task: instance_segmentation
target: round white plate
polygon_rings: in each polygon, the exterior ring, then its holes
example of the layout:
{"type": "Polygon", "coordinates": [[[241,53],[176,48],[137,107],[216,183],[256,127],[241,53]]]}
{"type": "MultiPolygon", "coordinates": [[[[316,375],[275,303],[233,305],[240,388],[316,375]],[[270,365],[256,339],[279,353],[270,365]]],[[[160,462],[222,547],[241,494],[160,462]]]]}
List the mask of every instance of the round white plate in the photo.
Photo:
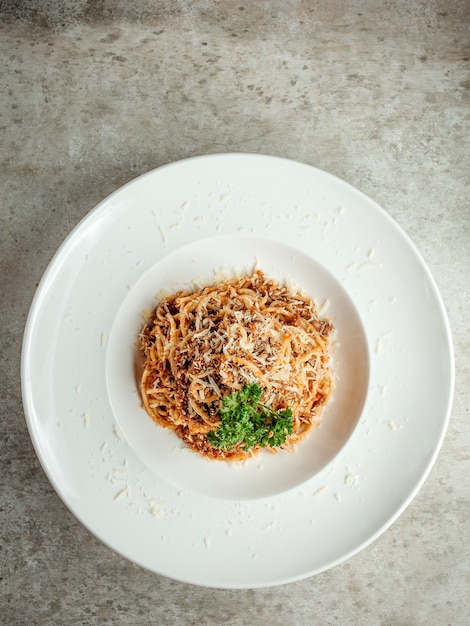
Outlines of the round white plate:
{"type": "Polygon", "coordinates": [[[219,588],[252,588],[287,583],[321,572],[350,557],[379,536],[408,505],[428,475],[442,443],[451,409],[454,375],[452,343],[446,314],[434,281],[411,241],[377,204],[346,183],[322,171],[292,161],[260,155],[228,154],[187,159],[149,172],[115,192],[84,218],[60,247],[40,282],[26,325],[22,358],[22,388],[27,424],[40,461],[58,494],[79,520],[103,542],[137,564],[177,580],[219,588]],[[268,274],[286,278],[306,289],[334,322],[337,334],[333,360],[340,375],[323,423],[293,455],[259,456],[255,461],[231,467],[204,460],[185,450],[173,434],[153,425],[138,405],[134,335],[140,322],[134,317],[147,301],[150,308],[158,291],[203,278],[224,266],[238,271],[256,263],[268,274]]]}

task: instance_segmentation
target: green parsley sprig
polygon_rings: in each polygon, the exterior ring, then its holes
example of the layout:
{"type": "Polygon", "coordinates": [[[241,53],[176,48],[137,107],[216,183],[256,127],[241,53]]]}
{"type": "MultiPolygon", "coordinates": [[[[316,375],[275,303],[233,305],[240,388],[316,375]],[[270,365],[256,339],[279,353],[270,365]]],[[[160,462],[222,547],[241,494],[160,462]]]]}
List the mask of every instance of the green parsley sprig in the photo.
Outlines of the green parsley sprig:
{"type": "Polygon", "coordinates": [[[221,422],[217,429],[208,433],[207,438],[212,446],[222,450],[231,450],[236,446],[242,444],[245,451],[255,446],[264,447],[276,447],[282,445],[293,431],[292,409],[287,407],[278,412],[262,403],[260,401],[263,390],[257,383],[253,382],[246,385],[239,391],[224,397],[222,401],[223,406],[220,412],[221,422]]]}

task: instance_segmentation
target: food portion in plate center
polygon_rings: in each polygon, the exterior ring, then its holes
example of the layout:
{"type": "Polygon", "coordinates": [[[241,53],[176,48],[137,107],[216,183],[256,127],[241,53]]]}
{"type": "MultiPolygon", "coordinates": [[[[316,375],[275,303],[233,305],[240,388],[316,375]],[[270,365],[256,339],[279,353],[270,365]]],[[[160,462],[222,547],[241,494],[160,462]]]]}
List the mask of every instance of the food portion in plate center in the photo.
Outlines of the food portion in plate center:
{"type": "Polygon", "coordinates": [[[263,449],[273,451],[290,450],[314,428],[320,425],[322,411],[331,395],[333,387],[331,370],[330,341],[333,328],[331,321],[319,315],[313,300],[300,290],[291,288],[265,276],[261,270],[255,271],[197,289],[180,291],[162,299],[141,331],[138,342],[144,361],[140,387],[143,405],[150,417],[159,425],[172,430],[195,451],[211,459],[228,461],[243,460],[257,454],[263,449]]]}

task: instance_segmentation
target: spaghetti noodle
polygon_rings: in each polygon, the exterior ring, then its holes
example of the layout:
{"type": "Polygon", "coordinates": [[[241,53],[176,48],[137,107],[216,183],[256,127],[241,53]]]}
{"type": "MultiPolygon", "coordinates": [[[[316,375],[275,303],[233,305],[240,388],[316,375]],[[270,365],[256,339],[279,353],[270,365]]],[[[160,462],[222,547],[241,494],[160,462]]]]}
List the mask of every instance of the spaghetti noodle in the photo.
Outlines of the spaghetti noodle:
{"type": "Polygon", "coordinates": [[[139,338],[139,348],[145,359],[140,388],[144,408],[156,423],[173,431],[194,450],[212,459],[241,460],[259,452],[258,445],[244,451],[242,443],[229,450],[221,450],[210,444],[206,434],[218,428],[223,398],[254,381],[263,389],[261,402],[277,411],[290,407],[293,417],[292,432],[281,447],[289,449],[320,423],[320,414],[332,391],[332,381],[329,365],[329,338],[332,328],[331,322],[318,316],[312,300],[299,291],[292,293],[287,287],[267,278],[259,269],[251,274],[231,279],[193,291],[181,291],[161,300],[139,338]]]}

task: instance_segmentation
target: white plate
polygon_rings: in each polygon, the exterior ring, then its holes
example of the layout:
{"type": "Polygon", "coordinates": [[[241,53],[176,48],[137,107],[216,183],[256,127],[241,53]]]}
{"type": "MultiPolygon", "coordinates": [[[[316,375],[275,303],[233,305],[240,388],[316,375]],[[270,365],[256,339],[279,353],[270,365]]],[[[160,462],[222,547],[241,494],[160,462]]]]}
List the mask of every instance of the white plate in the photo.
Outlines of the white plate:
{"type": "Polygon", "coordinates": [[[408,505],[428,475],[440,448],[450,414],[454,376],[452,344],[447,317],[435,283],[413,244],[379,206],[348,184],[315,168],[275,157],[227,153],[190,159],[160,168],[132,181],[99,204],[70,234],[46,270],[32,304],[25,331],[22,358],[23,399],[28,427],[39,459],[56,491],[78,519],[107,545],[139,565],[181,581],[220,588],[252,588],[287,583],[321,572],[350,557],[379,536],[408,505]],[[136,311],[162,287],[184,282],[226,264],[237,270],[252,263],[255,255],[260,268],[305,286],[320,306],[327,299],[339,334],[334,363],[341,372],[332,404],[325,413],[324,423],[290,459],[280,455],[233,468],[203,461],[177,444],[165,442],[140,409],[135,388],[133,337],[136,311]],[[352,389],[358,389],[346,416],[343,411],[352,389]],[[156,447],[163,457],[153,460],[156,447]]]}

